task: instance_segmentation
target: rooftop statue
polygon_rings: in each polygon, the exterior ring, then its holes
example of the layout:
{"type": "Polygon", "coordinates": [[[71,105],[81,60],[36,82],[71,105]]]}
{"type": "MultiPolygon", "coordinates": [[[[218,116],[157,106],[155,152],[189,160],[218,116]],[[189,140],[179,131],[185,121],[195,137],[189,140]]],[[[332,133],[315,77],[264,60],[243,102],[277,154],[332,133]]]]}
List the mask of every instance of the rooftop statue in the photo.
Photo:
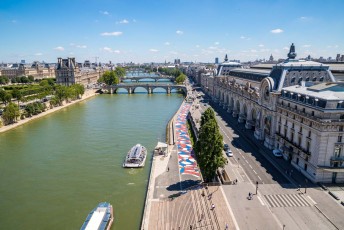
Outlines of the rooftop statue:
{"type": "Polygon", "coordinates": [[[226,53],[224,61],[227,62],[228,62],[228,57],[226,53]]]}
{"type": "Polygon", "coordinates": [[[295,53],[295,47],[293,43],[292,44],[290,48],[290,50],[288,54],[288,58],[291,59],[296,59],[294,58],[298,55],[295,53]]]}

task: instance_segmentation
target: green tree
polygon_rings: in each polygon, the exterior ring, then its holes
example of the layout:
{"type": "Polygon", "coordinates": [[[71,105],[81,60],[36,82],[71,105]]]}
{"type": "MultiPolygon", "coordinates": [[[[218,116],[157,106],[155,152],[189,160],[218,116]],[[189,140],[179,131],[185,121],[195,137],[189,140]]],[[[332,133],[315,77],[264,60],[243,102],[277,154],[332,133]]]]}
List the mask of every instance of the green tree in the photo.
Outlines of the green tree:
{"type": "Polygon", "coordinates": [[[17,99],[18,103],[18,107],[19,105],[20,100],[22,100],[23,96],[22,92],[17,88],[14,88],[12,91],[12,96],[17,99]]]}
{"type": "Polygon", "coordinates": [[[20,115],[19,107],[15,104],[11,102],[4,108],[4,109],[2,117],[4,121],[5,124],[11,124],[15,122],[16,120],[20,115]]]}
{"type": "Polygon", "coordinates": [[[6,106],[8,102],[9,104],[12,100],[12,95],[13,94],[6,92],[4,96],[3,102],[4,102],[6,106]]]}
{"type": "Polygon", "coordinates": [[[68,99],[69,96],[68,87],[66,86],[59,85],[56,87],[55,96],[59,105],[61,106],[64,100],[68,99]]]}
{"type": "Polygon", "coordinates": [[[119,79],[116,75],[115,71],[105,71],[104,73],[98,81],[99,82],[103,82],[108,85],[118,84],[120,80],[119,79]]]}
{"type": "Polygon", "coordinates": [[[186,79],[186,75],[182,74],[180,74],[176,79],[176,83],[178,84],[182,84],[185,80],[186,79]]]}
{"type": "Polygon", "coordinates": [[[126,72],[124,68],[120,67],[116,67],[115,71],[114,69],[115,75],[119,78],[123,78],[125,76],[126,72]]]}
{"type": "Polygon", "coordinates": [[[34,76],[30,75],[28,77],[28,81],[30,82],[34,82],[34,76]]]}
{"type": "Polygon", "coordinates": [[[216,170],[220,167],[224,167],[225,163],[225,159],[222,152],[223,146],[223,138],[219,130],[215,117],[214,111],[209,107],[202,116],[201,121],[201,125],[199,134],[199,138],[196,144],[195,149],[197,155],[198,163],[200,166],[205,181],[210,181],[214,178],[216,174],[216,170]]]}
{"type": "Polygon", "coordinates": [[[5,100],[6,91],[1,88],[0,89],[0,102],[1,100],[4,104],[5,100]]]}
{"type": "Polygon", "coordinates": [[[23,83],[28,83],[29,81],[29,80],[26,76],[22,76],[21,78],[20,76],[20,82],[23,83]]]}

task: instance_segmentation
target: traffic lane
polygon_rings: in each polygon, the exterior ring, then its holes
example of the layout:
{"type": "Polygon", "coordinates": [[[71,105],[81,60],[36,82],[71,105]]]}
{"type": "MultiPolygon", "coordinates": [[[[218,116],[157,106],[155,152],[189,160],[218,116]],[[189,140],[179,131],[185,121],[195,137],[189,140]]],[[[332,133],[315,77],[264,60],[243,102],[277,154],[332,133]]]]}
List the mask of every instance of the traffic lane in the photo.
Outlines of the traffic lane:
{"type": "MultiPolygon", "coordinates": [[[[232,164],[235,164],[240,166],[244,169],[251,181],[255,183],[258,181],[260,183],[265,184],[269,184],[276,183],[271,175],[266,173],[266,170],[262,169],[261,164],[255,160],[255,159],[251,154],[251,152],[243,152],[241,148],[235,145],[235,143],[233,146],[233,134],[231,129],[227,127],[224,126],[227,126],[220,121],[218,121],[219,125],[220,125],[220,129],[224,137],[225,142],[229,144],[230,145],[233,152],[233,157],[229,157],[232,164]]],[[[234,134],[234,138],[236,138],[235,136],[234,134]]]]}
{"type": "Polygon", "coordinates": [[[265,183],[270,183],[289,184],[290,182],[276,169],[274,165],[269,162],[265,157],[260,154],[252,144],[244,139],[239,137],[235,125],[233,128],[227,120],[229,120],[229,113],[223,111],[222,107],[219,111],[223,113],[218,114],[216,111],[215,113],[219,120],[218,123],[222,125],[223,129],[228,130],[228,131],[232,130],[234,135],[233,142],[234,147],[242,150],[244,154],[245,158],[250,160],[250,164],[248,164],[248,168],[246,167],[244,168],[246,172],[250,175],[250,179],[255,182],[261,179],[265,183]],[[251,172],[251,167],[249,165],[253,168],[251,172]]]}

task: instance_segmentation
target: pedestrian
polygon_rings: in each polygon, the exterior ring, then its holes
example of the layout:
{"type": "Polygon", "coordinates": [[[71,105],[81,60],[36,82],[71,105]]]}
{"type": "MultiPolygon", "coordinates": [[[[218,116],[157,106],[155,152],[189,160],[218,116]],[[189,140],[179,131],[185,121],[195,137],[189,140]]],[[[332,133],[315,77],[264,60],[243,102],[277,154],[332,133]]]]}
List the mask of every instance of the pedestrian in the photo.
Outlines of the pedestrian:
{"type": "Polygon", "coordinates": [[[190,230],[192,230],[192,225],[190,225],[190,230]]]}
{"type": "Polygon", "coordinates": [[[226,222],[225,226],[225,230],[228,230],[228,224],[226,222]]]}
{"type": "Polygon", "coordinates": [[[236,178],[235,180],[235,184],[237,184],[238,180],[236,178]]]}
{"type": "Polygon", "coordinates": [[[169,172],[169,167],[167,167],[167,172],[169,172]]]}
{"type": "Polygon", "coordinates": [[[211,206],[211,210],[214,210],[215,209],[215,205],[213,203],[211,206]]]}

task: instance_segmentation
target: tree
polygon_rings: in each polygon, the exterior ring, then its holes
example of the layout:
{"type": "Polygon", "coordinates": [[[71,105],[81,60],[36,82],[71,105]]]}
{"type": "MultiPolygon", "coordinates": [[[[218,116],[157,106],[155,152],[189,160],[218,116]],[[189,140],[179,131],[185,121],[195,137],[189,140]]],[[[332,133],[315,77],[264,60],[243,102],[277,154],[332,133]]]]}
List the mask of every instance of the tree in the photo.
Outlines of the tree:
{"type": "Polygon", "coordinates": [[[9,103],[10,103],[12,99],[12,97],[11,93],[6,92],[4,96],[3,101],[5,104],[6,106],[8,102],[9,103]]]}
{"type": "Polygon", "coordinates": [[[16,120],[20,115],[19,107],[15,104],[11,102],[11,103],[8,104],[4,109],[2,117],[4,121],[5,124],[11,124],[15,122],[16,120]]]}
{"type": "Polygon", "coordinates": [[[119,78],[116,76],[115,71],[105,71],[101,78],[97,81],[99,82],[103,82],[108,85],[118,84],[119,82],[119,78]]]}
{"type": "Polygon", "coordinates": [[[222,152],[223,146],[223,138],[219,131],[219,129],[215,117],[214,111],[209,107],[202,116],[201,121],[201,126],[199,134],[199,138],[196,144],[195,149],[197,156],[198,162],[200,166],[205,181],[210,181],[216,176],[216,171],[219,167],[223,167],[225,164],[225,159],[222,152]]]}
{"type": "Polygon", "coordinates": [[[185,81],[186,77],[187,76],[181,73],[176,79],[177,84],[181,84],[185,81]]]}
{"type": "Polygon", "coordinates": [[[66,86],[58,85],[56,88],[55,96],[57,101],[60,106],[61,106],[63,101],[67,99],[69,97],[68,92],[68,87],[66,86]]]}
{"type": "Polygon", "coordinates": [[[116,67],[115,71],[114,69],[115,75],[119,78],[123,78],[125,76],[126,72],[124,68],[120,67],[116,67]]]}
{"type": "Polygon", "coordinates": [[[12,96],[17,99],[18,103],[18,107],[19,105],[19,103],[23,96],[21,91],[16,88],[15,87],[12,91],[12,96]]]}
{"type": "Polygon", "coordinates": [[[5,102],[5,99],[6,91],[1,88],[0,89],[0,101],[5,102]]]}
{"type": "Polygon", "coordinates": [[[28,77],[28,81],[30,82],[34,82],[34,76],[30,75],[28,77]]]}

